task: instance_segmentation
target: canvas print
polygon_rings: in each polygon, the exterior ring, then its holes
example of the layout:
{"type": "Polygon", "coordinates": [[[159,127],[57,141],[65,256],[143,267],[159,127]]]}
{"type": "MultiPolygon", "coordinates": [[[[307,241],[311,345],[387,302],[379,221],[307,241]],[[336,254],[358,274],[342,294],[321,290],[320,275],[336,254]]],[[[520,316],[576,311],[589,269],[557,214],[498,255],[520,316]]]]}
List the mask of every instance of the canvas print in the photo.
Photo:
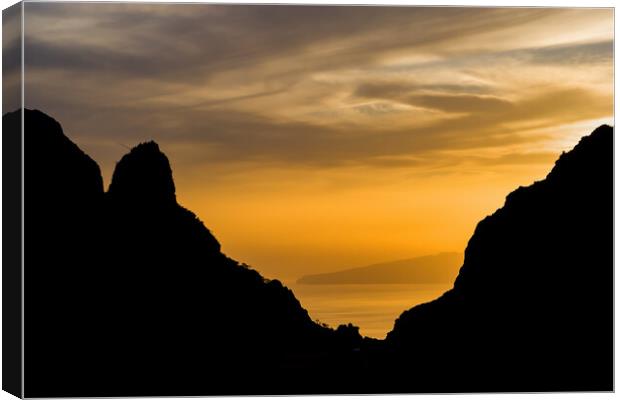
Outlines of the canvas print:
{"type": "Polygon", "coordinates": [[[24,1],[3,11],[3,308],[3,389],[19,397],[73,397],[602,391],[613,391],[613,156],[613,8],[357,6],[24,1]]]}

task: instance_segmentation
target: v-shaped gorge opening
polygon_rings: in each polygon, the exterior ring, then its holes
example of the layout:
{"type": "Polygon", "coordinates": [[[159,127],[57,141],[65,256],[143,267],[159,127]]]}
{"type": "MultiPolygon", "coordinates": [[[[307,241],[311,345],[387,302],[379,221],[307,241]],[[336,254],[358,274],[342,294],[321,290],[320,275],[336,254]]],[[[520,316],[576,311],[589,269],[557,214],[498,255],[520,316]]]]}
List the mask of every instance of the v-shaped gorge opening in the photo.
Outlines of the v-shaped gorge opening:
{"type": "MultiPolygon", "coordinates": [[[[400,284],[446,284],[454,272],[439,276],[428,272],[437,260],[451,260],[460,269],[448,291],[399,315],[384,342],[362,337],[353,324],[329,328],[315,322],[290,289],[222,253],[219,242],[194,213],[179,205],[170,163],[157,144],[149,142],[136,146],[119,161],[108,192],[104,192],[99,166],[64,134],[58,122],[41,112],[24,109],[25,171],[25,232],[28,266],[25,270],[25,370],[28,396],[73,395],[97,395],[227,393],[240,375],[246,384],[240,393],[354,393],[397,391],[556,390],[609,390],[613,340],[613,128],[603,125],[581,140],[572,151],[562,154],[545,179],[509,193],[504,206],[478,223],[463,255],[449,253],[302,277],[294,284],[301,298],[313,299],[310,291],[338,290],[341,299],[357,296],[350,285],[386,285],[374,294],[388,301],[400,284]],[[275,370],[287,378],[274,385],[268,382],[275,370]],[[387,271],[391,271],[392,282],[375,283],[387,271]],[[69,374],[77,379],[69,388],[61,377],[69,374]],[[310,375],[313,387],[305,386],[310,375]],[[408,279],[415,283],[393,283],[408,279]]],[[[369,315],[378,301],[356,299],[369,315]]],[[[16,123],[21,111],[4,115],[3,124],[16,123]]],[[[341,301],[343,318],[352,311],[341,301]]],[[[310,307],[321,308],[320,302],[309,300],[310,307]]]]}

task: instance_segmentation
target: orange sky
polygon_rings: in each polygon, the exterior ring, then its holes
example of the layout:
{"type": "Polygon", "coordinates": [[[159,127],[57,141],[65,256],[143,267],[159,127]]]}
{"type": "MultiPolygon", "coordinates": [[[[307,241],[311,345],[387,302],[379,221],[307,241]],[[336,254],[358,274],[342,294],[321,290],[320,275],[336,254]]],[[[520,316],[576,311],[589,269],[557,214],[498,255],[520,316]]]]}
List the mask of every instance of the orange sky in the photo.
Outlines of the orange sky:
{"type": "Polygon", "coordinates": [[[59,120],[70,137],[101,165],[106,183],[126,147],[154,138],[172,162],[179,202],[199,215],[220,241],[226,254],[253,266],[268,277],[290,282],[299,276],[446,251],[463,251],[478,221],[498,208],[511,190],[544,177],[561,151],[569,149],[600,123],[613,123],[613,9],[604,9],[240,6],[91,3],[87,4],[27,3],[25,16],[26,107],[41,109],[59,120]]]}

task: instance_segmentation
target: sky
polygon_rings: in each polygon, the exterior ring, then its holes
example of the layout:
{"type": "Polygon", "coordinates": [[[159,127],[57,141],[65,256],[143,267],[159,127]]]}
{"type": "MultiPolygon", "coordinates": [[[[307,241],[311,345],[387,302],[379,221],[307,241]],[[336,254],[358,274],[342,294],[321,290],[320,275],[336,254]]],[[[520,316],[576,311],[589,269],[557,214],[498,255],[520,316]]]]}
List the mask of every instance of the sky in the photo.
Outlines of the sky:
{"type": "Polygon", "coordinates": [[[32,3],[25,4],[25,104],[57,118],[67,135],[100,164],[107,187],[116,161],[133,145],[155,139],[171,161],[179,203],[195,212],[218,239],[225,254],[253,266],[267,277],[292,282],[300,276],[449,251],[463,251],[478,221],[502,206],[508,192],[546,176],[556,158],[601,123],[613,124],[613,9],[300,6],[84,3],[32,3]]]}

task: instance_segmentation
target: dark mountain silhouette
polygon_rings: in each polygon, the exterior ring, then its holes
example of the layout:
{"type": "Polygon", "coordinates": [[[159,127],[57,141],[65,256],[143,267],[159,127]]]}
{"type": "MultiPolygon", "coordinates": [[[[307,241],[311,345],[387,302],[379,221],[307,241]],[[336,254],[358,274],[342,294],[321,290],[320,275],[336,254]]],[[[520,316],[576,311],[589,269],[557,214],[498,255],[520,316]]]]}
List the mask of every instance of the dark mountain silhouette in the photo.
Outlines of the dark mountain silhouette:
{"type": "Polygon", "coordinates": [[[589,136],[583,138],[573,150],[562,155],[546,178],[528,187],[522,187],[509,194],[503,207],[479,223],[466,249],[464,263],[452,289],[435,301],[415,307],[401,315],[386,340],[398,355],[396,365],[412,358],[425,361],[411,371],[427,383],[418,386],[424,390],[485,390],[518,391],[613,390],[613,128],[602,125],[589,136]],[[434,371],[441,371],[442,379],[433,378],[434,371]]]}
{"type": "MultiPolygon", "coordinates": [[[[216,238],[192,212],[177,204],[170,162],[154,142],[139,144],[118,162],[109,189],[105,193],[98,165],[66,137],[58,123],[39,111],[24,110],[25,172],[25,283],[25,393],[26,397],[81,396],[358,393],[486,391],[613,390],[613,300],[613,130],[603,125],[560,158],[546,179],[510,194],[504,207],[480,222],[466,249],[464,262],[453,288],[437,300],[403,312],[385,342],[361,337],[355,326],[343,325],[334,330],[313,322],[289,288],[224,255],[216,238]]],[[[19,126],[20,110],[3,116],[3,126],[19,126]]]]}
{"type": "MultiPolygon", "coordinates": [[[[153,142],[139,144],[118,162],[108,192],[104,193],[99,167],[63,134],[58,122],[38,111],[25,110],[24,123],[26,171],[25,244],[27,255],[25,278],[25,365],[26,397],[244,393],[284,393],[293,389],[280,381],[277,371],[287,371],[297,363],[341,368],[362,340],[354,326],[343,326],[333,330],[314,323],[290,290],[276,280],[265,279],[256,271],[225,256],[217,240],[195,215],[177,204],[171,169],[167,158],[153,142]]],[[[19,111],[4,116],[3,123],[12,124],[20,118],[19,111]]]]}
{"type": "MultiPolygon", "coordinates": [[[[58,122],[41,112],[27,110],[24,119],[24,261],[24,325],[25,379],[32,378],[35,383],[39,376],[49,376],[58,387],[68,386],[72,380],[68,368],[59,368],[59,364],[78,365],[74,353],[66,350],[76,346],[88,345],[82,340],[84,326],[77,322],[79,316],[89,313],[89,307],[84,301],[91,281],[95,276],[90,262],[102,249],[98,247],[99,234],[93,228],[98,221],[104,193],[101,173],[96,163],[65,136],[58,122]],[[49,371],[59,371],[58,376],[49,371]]],[[[3,116],[3,126],[18,125],[22,115],[19,110],[3,116]]]]}
{"type": "Polygon", "coordinates": [[[300,284],[399,284],[403,283],[436,284],[448,283],[453,281],[462,262],[462,254],[456,253],[441,253],[435,255],[425,256],[349,269],[335,272],[303,276],[296,282],[300,284]]]}

